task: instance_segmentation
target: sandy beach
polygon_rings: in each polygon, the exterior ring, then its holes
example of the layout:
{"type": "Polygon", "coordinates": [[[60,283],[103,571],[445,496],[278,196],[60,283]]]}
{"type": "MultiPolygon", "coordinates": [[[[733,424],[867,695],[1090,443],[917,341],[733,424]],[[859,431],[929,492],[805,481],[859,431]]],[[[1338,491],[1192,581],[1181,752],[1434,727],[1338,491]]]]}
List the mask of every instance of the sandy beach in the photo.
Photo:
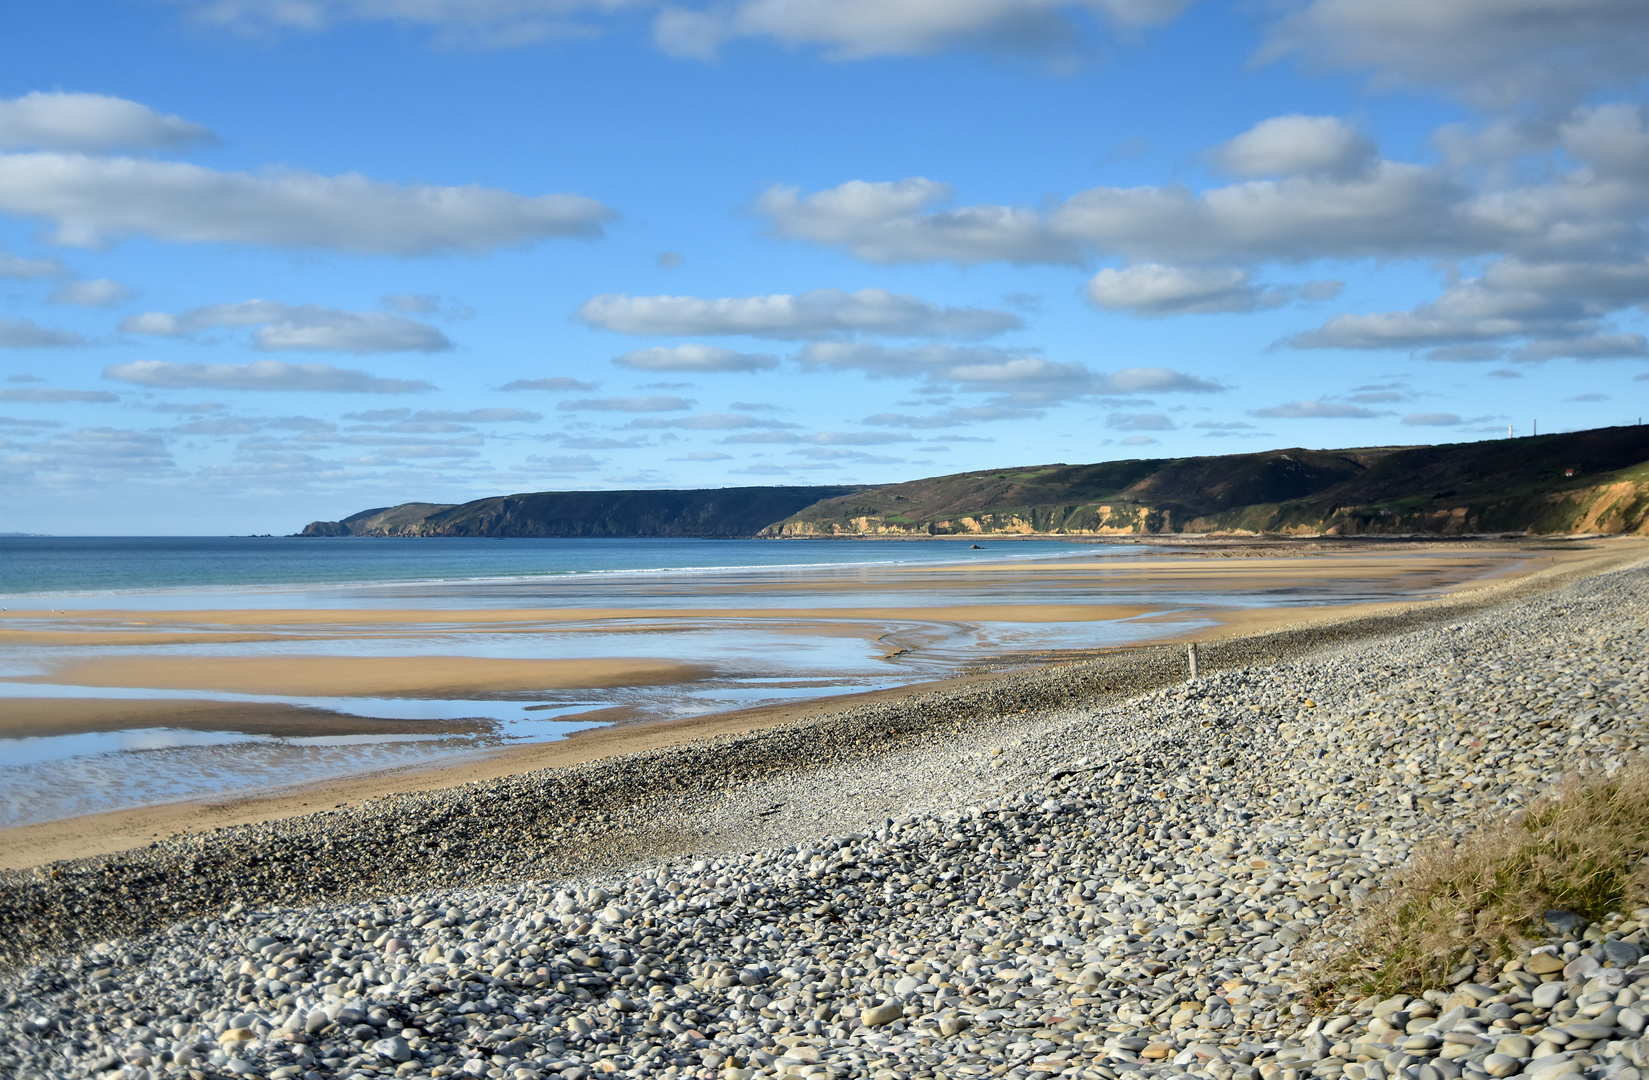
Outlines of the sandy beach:
{"type": "MultiPolygon", "coordinates": [[[[1232,562],[1244,577],[1275,565],[1294,582],[1308,568],[1317,580],[1334,580],[1345,572],[1445,574],[1453,584],[1428,590],[1426,599],[1302,607],[1282,605],[1201,611],[1196,621],[1180,613],[1153,619],[1155,644],[1108,650],[1052,650],[1000,657],[994,669],[867,692],[790,702],[659,722],[638,722],[624,709],[580,711],[572,717],[618,723],[577,732],[564,739],[485,749],[445,759],[289,788],[126,809],[0,830],[0,869],[109,853],[175,835],[284,818],[397,793],[425,792],[791,724],[855,708],[969,691],[1058,665],[1104,658],[1117,672],[1111,680],[1119,689],[1152,685],[1163,665],[1182,672],[1184,640],[1211,646],[1282,632],[1304,634],[1397,618],[1434,619],[1526,589],[1540,589],[1643,557],[1644,542],[1626,539],[1542,547],[1490,565],[1481,554],[1384,551],[1371,555],[1313,557],[1173,558],[1163,575],[1208,577],[1232,562]],[[1502,571],[1485,582],[1480,573],[1486,564],[1502,571]],[[1480,576],[1461,581],[1467,568],[1480,576]]],[[[119,657],[78,663],[51,677],[84,679],[87,685],[259,689],[308,685],[343,693],[380,693],[413,685],[433,691],[540,685],[546,680],[581,678],[585,687],[610,679],[689,678],[682,665],[538,661],[513,662],[420,657],[368,662],[335,657],[223,658],[205,664],[119,657]]],[[[282,733],[429,731],[433,728],[277,707],[191,701],[97,699],[87,702],[26,698],[7,701],[7,734],[44,734],[161,724],[282,733]]],[[[308,618],[328,627],[395,625],[395,619],[431,619],[431,612],[188,612],[186,619],[260,620],[272,626],[308,618]]],[[[1138,606],[1008,605],[1006,614],[1030,621],[1081,611],[1096,619],[1140,614],[1138,606]]],[[[493,626],[525,622],[525,612],[439,612],[493,626]]],[[[88,616],[88,625],[133,617],[129,611],[88,616]]],[[[1038,567],[1028,572],[1044,575],[1072,567],[1038,567]]],[[[753,609],[739,609],[729,618],[746,618],[753,609]]]]}
{"type": "Polygon", "coordinates": [[[438,771],[361,778],[263,799],[165,807],[8,833],[36,859],[111,852],[0,876],[0,916],[8,926],[0,984],[23,1009],[0,1011],[15,1061],[95,1075],[124,1063],[219,1076],[379,1075],[574,1078],[606,1073],[725,1080],[789,1077],[1067,1076],[1075,1080],[1273,1080],[1305,1066],[1320,1080],[1491,1078],[1631,1080],[1641,1062],[1649,907],[1593,919],[1556,911],[1511,951],[1463,952],[1423,997],[1323,986],[1319,959],[1428,843],[1454,851],[1482,821],[1529,806],[1576,769],[1603,780],[1642,769],[1648,687],[1641,658],[1649,580],[1643,543],[1589,545],[1573,558],[1423,600],[1265,613],[1269,621],[1199,632],[1202,675],[1188,680],[1183,642],[1141,644],[1070,662],[1021,664],[845,701],[599,730],[438,771]]]}

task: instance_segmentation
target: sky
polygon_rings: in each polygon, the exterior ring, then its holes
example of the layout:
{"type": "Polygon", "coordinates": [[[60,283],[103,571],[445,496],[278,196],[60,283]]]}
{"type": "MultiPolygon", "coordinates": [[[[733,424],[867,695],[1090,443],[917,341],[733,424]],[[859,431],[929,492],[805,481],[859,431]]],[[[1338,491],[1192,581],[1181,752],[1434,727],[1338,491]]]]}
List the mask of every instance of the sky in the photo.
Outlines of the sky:
{"type": "Polygon", "coordinates": [[[1649,394],[1649,4],[1634,0],[85,0],[5,5],[0,15],[0,531],[63,534],[281,534],[370,507],[528,491],[886,482],[1011,465],[1254,451],[1454,442],[1638,422],[1649,394]]]}

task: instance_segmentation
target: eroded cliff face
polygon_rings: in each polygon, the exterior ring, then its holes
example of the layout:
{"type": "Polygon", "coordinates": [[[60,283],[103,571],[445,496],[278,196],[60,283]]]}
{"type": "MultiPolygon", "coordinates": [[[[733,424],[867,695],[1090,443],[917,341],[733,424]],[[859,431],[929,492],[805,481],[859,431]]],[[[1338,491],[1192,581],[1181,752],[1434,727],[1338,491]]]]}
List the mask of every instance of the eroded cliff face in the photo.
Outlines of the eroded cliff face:
{"type": "Polygon", "coordinates": [[[1635,426],[1451,445],[1323,450],[1292,448],[1240,455],[1027,466],[954,474],[877,487],[765,487],[663,491],[547,492],[495,497],[455,506],[417,503],[364,511],[338,522],[314,522],[304,536],[723,537],[1114,536],[1172,532],[1297,535],[1563,533],[1649,534],[1649,427],[1635,426]]]}
{"type": "Polygon", "coordinates": [[[761,535],[776,537],[875,537],[971,535],[1040,535],[1085,536],[1130,535],[1173,530],[1173,512],[1146,506],[1117,506],[1104,504],[1089,506],[1059,506],[990,511],[922,521],[870,515],[831,519],[812,519],[804,516],[768,527],[761,535]]]}

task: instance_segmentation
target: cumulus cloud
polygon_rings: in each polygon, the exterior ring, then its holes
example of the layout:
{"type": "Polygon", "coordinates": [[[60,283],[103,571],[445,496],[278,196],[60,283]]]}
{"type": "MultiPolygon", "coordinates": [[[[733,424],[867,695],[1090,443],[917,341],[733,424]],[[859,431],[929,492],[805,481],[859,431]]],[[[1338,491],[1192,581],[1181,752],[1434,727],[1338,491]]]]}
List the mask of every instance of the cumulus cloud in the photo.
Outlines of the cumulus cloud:
{"type": "Polygon", "coordinates": [[[1287,301],[1287,293],[1253,285],[1249,271],[1235,269],[1187,268],[1148,263],[1120,269],[1103,269],[1090,280],[1087,289],[1088,299],[1097,306],[1109,310],[1123,310],[1146,316],[1159,316],[1192,313],[1216,313],[1247,312],[1279,305],[1287,301]]]}
{"type": "Polygon", "coordinates": [[[162,435],[103,426],[69,431],[7,451],[0,451],[0,482],[34,481],[49,486],[68,488],[80,492],[91,483],[149,478],[175,473],[176,465],[162,435]]]}
{"type": "Polygon", "coordinates": [[[1617,0],[1519,0],[1511,6],[1500,0],[1315,0],[1279,23],[1259,56],[1267,60],[1291,53],[1310,65],[1372,72],[1375,87],[1424,86],[1445,88],[1484,108],[1508,108],[1534,100],[1571,101],[1594,89],[1637,83],[1644,76],[1643,42],[1649,34],[1649,10],[1642,4],[1617,0]]]}
{"type": "Polygon", "coordinates": [[[1088,253],[1145,262],[1230,264],[1272,259],[1289,261],[1479,251],[1488,244],[1489,225],[1472,222],[1462,211],[1467,191],[1433,168],[1381,160],[1358,176],[1301,175],[1250,181],[1195,192],[1183,186],[1100,187],[1077,193],[1045,214],[1026,207],[980,206],[934,211],[928,205],[949,196],[949,187],[918,178],[885,185],[855,181],[803,198],[790,188],[774,188],[756,204],[774,234],[842,248],[864,260],[881,263],[952,262],[1079,263],[1088,253]]]}
{"type": "Polygon", "coordinates": [[[579,455],[530,455],[525,459],[527,463],[552,472],[565,473],[577,473],[597,470],[605,465],[606,459],[597,459],[587,454],[579,455]]]}
{"type": "Polygon", "coordinates": [[[1598,359],[1642,355],[1644,340],[1640,335],[1602,333],[1601,318],[1615,311],[1649,301],[1649,259],[1626,262],[1532,262],[1508,257],[1491,263],[1480,276],[1453,282],[1438,298],[1407,311],[1338,315],[1316,329],[1292,336],[1287,342],[1295,348],[1383,349],[1454,348],[1435,359],[1493,359],[1502,354],[1492,343],[1529,339],[1523,358],[1540,360],[1562,355],[1598,359]]]}
{"type": "Polygon", "coordinates": [[[767,220],[770,235],[846,249],[856,257],[871,263],[947,261],[965,265],[988,262],[1075,264],[1083,258],[1079,245],[1052,232],[1039,213],[1029,208],[984,205],[940,210],[954,199],[954,189],[948,184],[915,177],[893,182],[850,181],[836,187],[804,196],[796,186],[776,185],[756,199],[753,210],[767,220]]]}
{"type": "Polygon", "coordinates": [[[35,92],[14,99],[0,99],[0,149],[32,149],[98,152],[119,149],[177,149],[215,140],[215,136],[205,128],[174,115],[162,114],[142,104],[117,97],[89,93],[35,92]]]}
{"type": "Polygon", "coordinates": [[[0,390],[0,401],[39,403],[101,403],[118,401],[118,395],[104,391],[92,391],[61,389],[36,388],[34,389],[10,389],[0,390]]]}
{"type": "Polygon", "coordinates": [[[1110,394],[1161,393],[1224,393],[1228,388],[1219,383],[1167,368],[1157,367],[1129,367],[1101,377],[1102,392],[1110,394]]]}
{"type": "Polygon", "coordinates": [[[47,152],[0,154],[0,212],[52,222],[55,243],[93,248],[135,234],[178,243],[231,243],[411,256],[447,251],[483,252],[558,237],[596,237],[614,213],[596,200],[565,193],[532,197],[473,185],[454,187],[390,184],[353,173],[330,177],[296,170],[255,174],[218,171],[186,163],[47,152]]]}
{"type": "Polygon", "coordinates": [[[559,402],[557,408],[562,411],[593,411],[648,412],[683,411],[691,409],[694,403],[691,399],[668,395],[652,395],[570,400],[559,402]]]}
{"type": "Polygon", "coordinates": [[[1107,427],[1118,430],[1133,431],[1152,431],[1173,430],[1175,426],[1169,417],[1162,413],[1118,413],[1108,414],[1105,422],[1107,427]]]}
{"type": "Polygon", "coordinates": [[[511,48],[549,40],[592,36],[600,27],[585,20],[584,16],[615,14],[630,8],[654,6],[651,0],[185,0],[194,8],[193,15],[201,23],[252,36],[283,32],[319,32],[343,23],[381,21],[430,28],[443,46],[511,48]]]}
{"type": "Polygon", "coordinates": [[[821,342],[806,345],[797,356],[803,367],[833,370],[858,370],[873,378],[925,378],[931,385],[1000,395],[995,404],[1021,406],[1087,397],[1159,392],[1211,393],[1225,390],[1220,384],[1166,368],[1125,368],[1109,374],[1093,371],[1081,363],[1053,361],[996,347],[940,345],[893,347],[871,343],[821,342]]]}
{"type": "Polygon", "coordinates": [[[0,100],[0,150],[77,150],[82,153],[103,150],[176,150],[217,139],[202,126],[127,99],[99,94],[62,94],[37,91],[0,100]]]}
{"type": "Polygon", "coordinates": [[[590,326],[636,335],[742,335],[782,339],[813,339],[866,333],[902,337],[926,336],[980,338],[1023,327],[1023,320],[1011,313],[989,309],[940,307],[912,296],[871,288],[852,293],[836,289],[823,289],[797,294],[708,299],[684,296],[636,296],[605,294],[584,302],[575,315],[590,326]]]}
{"type": "Polygon", "coordinates": [[[535,422],[543,419],[543,414],[522,409],[508,408],[479,408],[467,410],[418,410],[402,407],[387,409],[369,410],[343,414],[343,418],[369,423],[414,422],[448,422],[464,424],[514,422],[535,422]]]}
{"type": "Polygon", "coordinates": [[[54,290],[48,299],[53,303],[92,307],[108,307],[116,305],[132,297],[131,290],[120,282],[108,279],[93,279],[65,283],[54,290]]]}
{"type": "Polygon", "coordinates": [[[1249,410],[1248,415],[1265,418],[1311,419],[1327,418],[1356,419],[1374,418],[1383,414],[1356,405],[1310,400],[1298,400],[1267,408],[1249,410]]]}
{"type": "Polygon", "coordinates": [[[693,344],[684,344],[671,347],[657,347],[632,351],[615,358],[612,362],[617,365],[643,371],[707,373],[716,372],[750,372],[775,368],[780,362],[774,355],[745,353],[725,348],[693,344]]]}
{"type": "Polygon", "coordinates": [[[652,429],[671,428],[697,430],[727,430],[747,428],[759,428],[778,429],[795,428],[800,425],[739,413],[707,413],[693,416],[666,420],[655,418],[642,418],[632,421],[629,426],[637,428],[648,428],[652,429]]]}
{"type": "Polygon", "coordinates": [[[597,389],[599,384],[595,382],[588,382],[568,377],[551,377],[535,379],[523,379],[513,380],[499,387],[500,391],[547,391],[554,392],[575,391],[588,392],[597,389]]]}
{"type": "Polygon", "coordinates": [[[423,381],[379,378],[364,371],[340,368],[320,363],[290,363],[273,360],[258,361],[250,364],[194,364],[146,360],[110,366],[104,370],[104,377],[154,388],[169,389],[205,388],[232,390],[400,394],[435,390],[434,385],[423,381]]]}
{"type": "Polygon", "coordinates": [[[1211,155],[1215,164],[1225,172],[1242,177],[1313,175],[1348,177],[1361,175],[1374,165],[1377,156],[1374,144],[1348,124],[1336,117],[1293,114],[1267,119],[1216,148],[1211,155]]]}
{"type": "Polygon", "coordinates": [[[60,261],[53,259],[31,259],[22,257],[0,249],[0,278],[20,280],[27,280],[64,275],[69,271],[60,261]]]}
{"type": "Polygon", "coordinates": [[[765,38],[790,46],[822,46],[831,60],[850,61],[876,57],[925,55],[957,49],[1026,55],[1046,55],[1078,49],[1092,28],[1080,16],[1085,14],[1118,26],[1133,28],[1169,21],[1185,6],[1185,0],[947,0],[941,4],[925,0],[746,0],[729,6],[704,9],[666,8],[654,21],[654,40],[662,50],[675,56],[710,59],[724,42],[736,38],[765,38]]]}
{"type": "Polygon", "coordinates": [[[0,348],[27,349],[67,347],[88,344],[87,340],[79,333],[41,326],[28,319],[12,320],[0,319],[0,348]]]}
{"type": "Polygon", "coordinates": [[[438,328],[401,316],[378,312],[354,312],[314,305],[291,305],[263,299],[198,307],[176,315],[156,311],[126,318],[120,324],[121,332],[172,337],[189,335],[207,329],[258,326],[252,337],[253,347],[265,351],[339,351],[363,354],[403,351],[436,352],[452,349],[452,343],[438,328]]]}

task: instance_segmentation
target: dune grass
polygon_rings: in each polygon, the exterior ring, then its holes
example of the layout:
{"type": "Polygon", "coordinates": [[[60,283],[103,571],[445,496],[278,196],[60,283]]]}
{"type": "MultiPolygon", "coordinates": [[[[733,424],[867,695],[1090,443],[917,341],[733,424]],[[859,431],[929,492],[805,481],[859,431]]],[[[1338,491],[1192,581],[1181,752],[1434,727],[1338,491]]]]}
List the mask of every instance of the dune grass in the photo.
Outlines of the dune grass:
{"type": "Polygon", "coordinates": [[[1595,920],[1649,904],[1649,762],[1639,756],[1608,778],[1600,775],[1570,777],[1523,812],[1468,833],[1458,844],[1427,849],[1401,870],[1388,894],[1370,903],[1318,968],[1317,989],[1320,995],[1413,993],[1447,986],[1465,967],[1513,957],[1520,944],[1546,936],[1542,913],[1558,908],[1595,920]]]}

